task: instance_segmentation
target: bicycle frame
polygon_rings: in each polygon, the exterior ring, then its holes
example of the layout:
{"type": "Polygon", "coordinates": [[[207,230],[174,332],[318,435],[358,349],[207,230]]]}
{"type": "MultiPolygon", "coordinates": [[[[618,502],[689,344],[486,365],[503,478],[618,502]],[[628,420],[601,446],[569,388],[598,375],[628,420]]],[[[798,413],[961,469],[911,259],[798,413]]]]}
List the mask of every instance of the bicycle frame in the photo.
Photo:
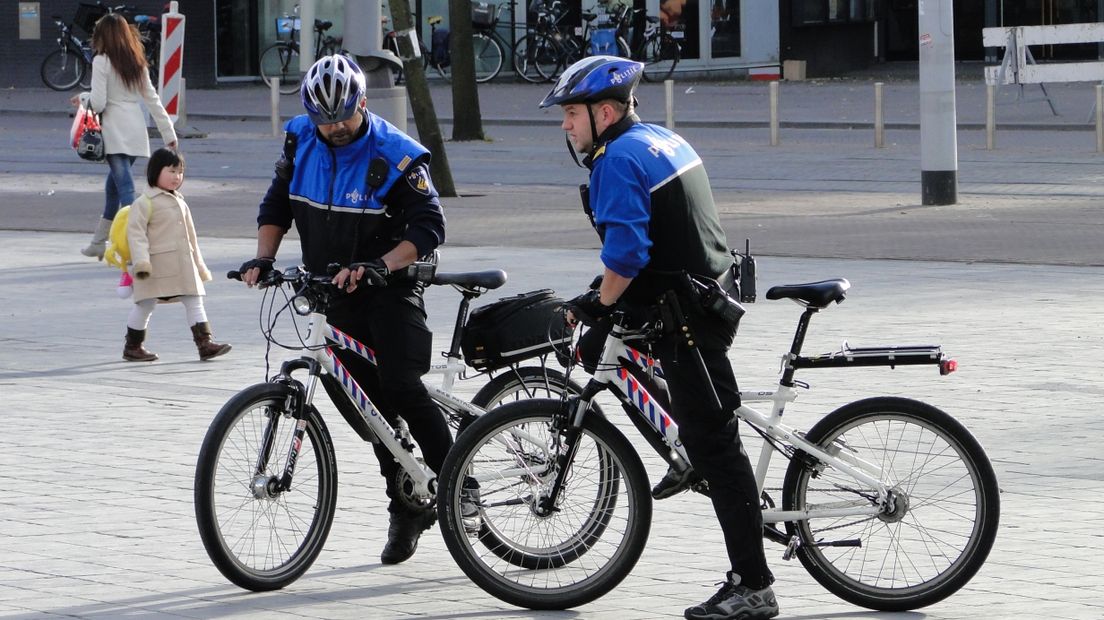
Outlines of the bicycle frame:
{"type": "MultiPolygon", "coordinates": [[[[877,501],[845,502],[797,511],[770,508],[763,510],[764,523],[774,523],[826,517],[871,516],[881,513],[890,497],[890,489],[883,481],[881,468],[841,450],[827,451],[805,440],[801,432],[781,422],[786,406],[796,400],[798,393],[792,378],[796,368],[919,364],[924,363],[940,363],[942,373],[947,362],[938,346],[895,347],[852,349],[810,358],[800,356],[801,341],[812,313],[808,309],[801,319],[792,349],[783,356],[784,368],[777,390],[740,392],[742,404],[734,413],[764,436],[754,469],[758,490],[762,494],[771,459],[779,445],[784,446],[788,457],[800,452],[819,464],[826,464],[877,491],[877,501]],[[770,403],[770,410],[765,414],[746,403],[770,403]]],[[[660,454],[669,462],[677,458],[690,462],[678,435],[678,426],[649,389],[628,370],[623,360],[628,360],[649,372],[655,371],[657,361],[625,343],[640,336],[640,332],[631,332],[615,321],[603,347],[601,360],[573,415],[575,422],[580,423],[592,397],[604,389],[615,395],[629,413],[645,423],[635,425],[643,432],[648,431],[654,436],[648,441],[655,448],[657,439],[676,456],[660,454]]]]}

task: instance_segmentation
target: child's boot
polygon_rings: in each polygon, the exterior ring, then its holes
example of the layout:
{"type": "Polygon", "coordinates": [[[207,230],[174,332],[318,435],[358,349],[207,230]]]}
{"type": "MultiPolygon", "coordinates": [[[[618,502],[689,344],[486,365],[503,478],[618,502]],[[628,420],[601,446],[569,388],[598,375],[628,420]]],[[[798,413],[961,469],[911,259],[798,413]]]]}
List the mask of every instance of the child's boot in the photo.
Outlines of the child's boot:
{"type": "Polygon", "coordinates": [[[203,322],[195,324],[191,327],[193,338],[197,348],[200,360],[207,360],[225,354],[231,350],[231,345],[213,342],[210,327],[208,322],[203,322]]]}
{"type": "Polygon", "coordinates": [[[146,334],[146,330],[136,330],[128,327],[126,335],[125,344],[123,352],[123,358],[128,361],[153,361],[158,359],[158,355],[149,351],[144,348],[143,344],[146,334]]]}

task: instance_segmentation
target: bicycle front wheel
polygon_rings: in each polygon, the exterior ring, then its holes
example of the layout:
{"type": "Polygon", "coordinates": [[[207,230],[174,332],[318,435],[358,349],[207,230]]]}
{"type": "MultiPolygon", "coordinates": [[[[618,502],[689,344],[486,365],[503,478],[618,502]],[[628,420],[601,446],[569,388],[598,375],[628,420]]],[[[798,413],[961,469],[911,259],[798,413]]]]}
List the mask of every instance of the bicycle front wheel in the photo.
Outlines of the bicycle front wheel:
{"type": "MultiPolygon", "coordinates": [[[[999,488],[994,471],[980,444],[958,421],[941,410],[916,400],[884,397],[849,403],[825,417],[810,430],[805,439],[849,462],[857,463],[870,474],[880,471],[880,479],[892,489],[887,508],[877,515],[814,518],[786,524],[788,533],[799,537],[798,557],[809,573],[830,592],[856,605],[883,611],[905,611],[936,603],[960,589],[981,567],[994,543],[999,521],[999,488]]],[[[808,510],[870,506],[877,498],[878,491],[827,465],[794,458],[788,468],[783,489],[783,503],[785,510],[808,510]]]]}
{"type": "Polygon", "coordinates": [[[271,86],[272,80],[276,78],[280,79],[279,90],[282,94],[292,94],[299,91],[301,78],[299,64],[299,51],[285,42],[278,42],[265,49],[261,56],[260,63],[261,76],[266,85],[271,86]]]}
{"type": "Polygon", "coordinates": [[[57,49],[47,55],[40,67],[40,75],[45,85],[54,90],[61,91],[67,91],[77,86],[85,75],[87,69],[83,57],[70,49],[57,49]]]}
{"type": "Polygon", "coordinates": [[[476,82],[481,83],[489,82],[497,76],[501,70],[503,62],[504,53],[499,43],[491,37],[481,32],[475,32],[473,38],[473,47],[476,82]]]}
{"type": "Polygon", "coordinates": [[[513,61],[514,71],[523,79],[532,83],[548,82],[557,74],[563,58],[562,50],[551,37],[541,33],[531,33],[518,40],[513,51],[513,61]]]}
{"type": "Polygon", "coordinates": [[[230,399],[215,417],[200,448],[194,483],[195,510],[200,536],[210,558],[221,573],[237,586],[254,591],[276,590],[293,582],[311,566],[323,547],[333,521],[337,494],[337,468],[332,440],[319,413],[311,406],[301,422],[292,417],[288,408],[295,392],[288,386],[270,383],[251,386],[230,399]],[[298,424],[305,430],[294,466],[294,475],[290,488],[283,488],[282,480],[298,424]]]}
{"type": "Polygon", "coordinates": [[[648,482],[642,463],[627,439],[603,417],[591,414],[586,419],[555,507],[548,509],[541,504],[559,476],[555,456],[559,454],[564,405],[560,400],[538,399],[506,404],[487,413],[459,436],[442,469],[447,472],[438,496],[438,511],[443,537],[458,566],[481,588],[505,602],[533,609],[564,609],[591,602],[611,590],[627,576],[644,550],[650,526],[652,508],[648,482]],[[464,502],[477,504],[481,522],[478,533],[465,529],[464,502]]]}
{"type": "Polygon", "coordinates": [[[667,34],[649,38],[643,42],[637,53],[637,59],[645,64],[643,71],[643,78],[649,82],[662,82],[671,76],[680,59],[680,50],[677,41],[667,34]]]}

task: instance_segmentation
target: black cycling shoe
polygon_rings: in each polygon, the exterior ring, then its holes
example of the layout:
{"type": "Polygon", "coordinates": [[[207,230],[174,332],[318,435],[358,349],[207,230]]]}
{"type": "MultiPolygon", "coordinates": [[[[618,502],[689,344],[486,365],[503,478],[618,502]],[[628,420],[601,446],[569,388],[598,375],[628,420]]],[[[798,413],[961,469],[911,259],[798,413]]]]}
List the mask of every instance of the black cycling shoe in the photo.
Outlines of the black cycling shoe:
{"type": "Polygon", "coordinates": [[[421,533],[430,528],[436,521],[436,512],[431,509],[420,511],[398,511],[390,513],[390,522],[388,532],[388,540],[381,554],[380,560],[384,564],[398,564],[407,560],[415,553],[421,533]]]}
{"type": "Polygon", "coordinates": [[[665,499],[687,490],[695,483],[699,481],[700,477],[696,473],[690,466],[680,471],[671,466],[665,475],[652,489],[651,493],[653,500],[660,500],[665,499]]]}

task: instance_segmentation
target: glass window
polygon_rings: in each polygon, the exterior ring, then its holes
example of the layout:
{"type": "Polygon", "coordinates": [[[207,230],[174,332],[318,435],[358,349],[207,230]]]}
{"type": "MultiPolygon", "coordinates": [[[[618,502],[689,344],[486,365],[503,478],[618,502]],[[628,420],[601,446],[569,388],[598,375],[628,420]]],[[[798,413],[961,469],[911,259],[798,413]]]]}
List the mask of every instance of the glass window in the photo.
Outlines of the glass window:
{"type": "Polygon", "coordinates": [[[740,0],[712,0],[711,21],[711,49],[713,58],[725,58],[741,56],[740,17],[740,0]]]}
{"type": "Polygon", "coordinates": [[[661,0],[659,17],[664,27],[670,31],[672,36],[680,42],[682,59],[695,59],[700,58],[699,16],[699,0],[661,0]]]}

